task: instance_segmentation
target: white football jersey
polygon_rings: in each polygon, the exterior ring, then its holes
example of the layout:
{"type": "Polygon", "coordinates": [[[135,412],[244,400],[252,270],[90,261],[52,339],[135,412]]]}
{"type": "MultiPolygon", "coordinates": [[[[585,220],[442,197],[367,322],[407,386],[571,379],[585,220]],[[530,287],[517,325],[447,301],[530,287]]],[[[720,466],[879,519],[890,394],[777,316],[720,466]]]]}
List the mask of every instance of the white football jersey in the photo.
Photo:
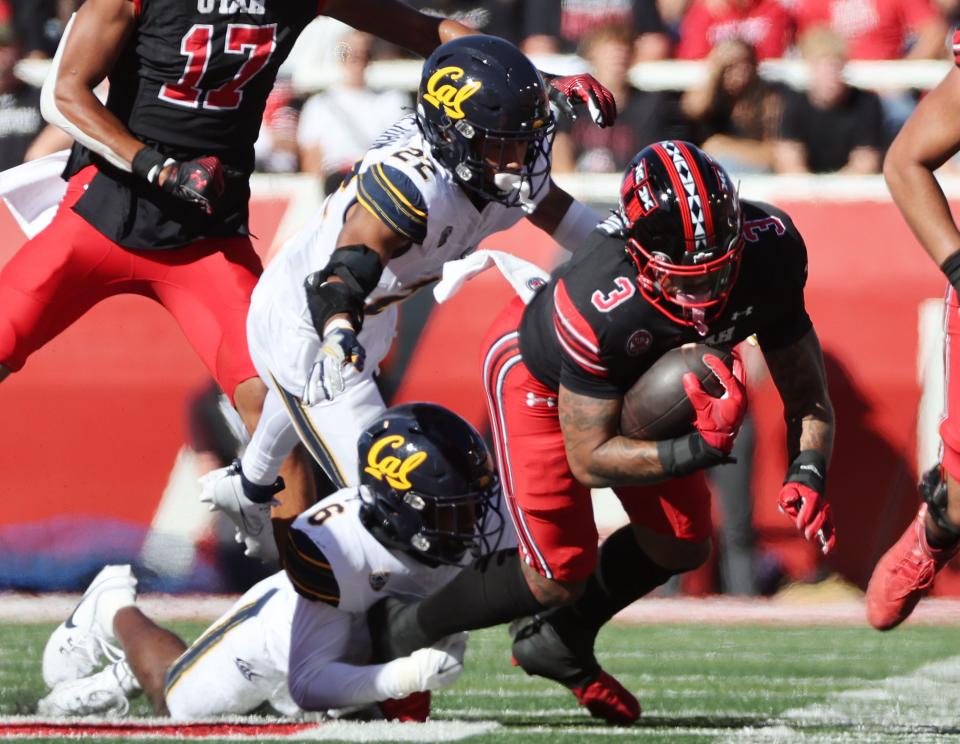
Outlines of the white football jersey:
{"type": "MultiPolygon", "coordinates": [[[[368,364],[376,365],[388,350],[393,334],[377,326],[374,316],[441,276],[444,263],[470,254],[488,236],[511,227],[525,215],[523,209],[488,201],[479,210],[455,180],[455,176],[435,159],[412,114],[388,129],[370,148],[337,192],[331,194],[302,230],[285,244],[268,266],[253,293],[248,329],[252,349],[283,387],[298,394],[304,388],[306,374],[319,351],[319,340],[311,322],[303,286],[306,276],[324,267],[334,250],[348,210],[357,203],[396,232],[411,239],[410,247],[389,261],[376,288],[368,295],[364,331],[360,338],[366,349],[368,364]]],[[[544,175],[530,186],[536,205],[549,193],[549,175],[544,175]]],[[[543,159],[550,156],[542,154],[533,169],[547,173],[543,159]]]]}
{"type": "Polygon", "coordinates": [[[324,499],[296,518],[290,530],[291,539],[286,552],[286,567],[288,576],[295,589],[305,598],[331,605],[342,611],[353,613],[364,612],[386,595],[417,599],[431,594],[449,582],[461,569],[457,566],[431,567],[406,554],[390,550],[379,542],[361,523],[359,513],[361,502],[360,487],[344,489],[324,499]]]}

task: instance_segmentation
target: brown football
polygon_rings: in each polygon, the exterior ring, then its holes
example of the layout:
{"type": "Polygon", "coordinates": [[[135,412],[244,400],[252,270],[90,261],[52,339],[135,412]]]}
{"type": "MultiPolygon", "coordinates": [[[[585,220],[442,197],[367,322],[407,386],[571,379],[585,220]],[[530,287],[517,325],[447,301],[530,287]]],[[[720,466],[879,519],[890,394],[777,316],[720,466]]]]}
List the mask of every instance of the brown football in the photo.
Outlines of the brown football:
{"type": "Polygon", "coordinates": [[[725,393],[721,383],[702,359],[704,354],[712,354],[720,358],[730,368],[734,359],[730,349],[711,347],[703,344],[691,343],[670,350],[661,356],[634,384],[625,394],[621,414],[620,428],[622,435],[636,439],[657,441],[679,437],[692,431],[695,415],[693,407],[683,388],[682,377],[687,372],[695,373],[708,393],[718,397],[725,393]]]}

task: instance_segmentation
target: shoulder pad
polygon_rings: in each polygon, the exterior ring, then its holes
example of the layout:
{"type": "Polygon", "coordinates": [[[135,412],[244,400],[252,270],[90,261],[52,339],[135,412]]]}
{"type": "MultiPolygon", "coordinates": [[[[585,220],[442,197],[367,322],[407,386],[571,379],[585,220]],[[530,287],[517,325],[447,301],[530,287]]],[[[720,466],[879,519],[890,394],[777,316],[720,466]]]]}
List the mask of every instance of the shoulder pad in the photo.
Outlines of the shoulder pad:
{"type": "Polygon", "coordinates": [[[386,162],[372,164],[359,174],[357,185],[357,196],[359,203],[378,219],[395,232],[409,239],[415,243],[422,243],[427,234],[427,202],[422,192],[408,173],[386,162]]]}
{"type": "Polygon", "coordinates": [[[311,601],[321,601],[336,608],[340,603],[340,588],[332,568],[325,555],[307,534],[292,525],[287,531],[287,548],[282,552],[284,569],[291,583],[298,594],[311,601]]]}

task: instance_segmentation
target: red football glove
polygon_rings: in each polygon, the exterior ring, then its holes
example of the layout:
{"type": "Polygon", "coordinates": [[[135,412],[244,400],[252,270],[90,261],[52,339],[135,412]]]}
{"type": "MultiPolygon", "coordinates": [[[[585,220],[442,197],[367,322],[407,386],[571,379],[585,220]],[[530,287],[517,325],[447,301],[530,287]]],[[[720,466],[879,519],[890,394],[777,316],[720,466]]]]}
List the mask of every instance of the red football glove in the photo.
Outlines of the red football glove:
{"type": "Polygon", "coordinates": [[[176,161],[164,167],[165,175],[161,189],[177,198],[197,205],[208,214],[212,214],[218,201],[225,191],[225,178],[221,161],[215,156],[207,156],[199,159],[182,162],[176,161]]]}
{"type": "Polygon", "coordinates": [[[692,371],[684,375],[682,381],[685,392],[692,403],[696,414],[695,427],[708,445],[726,454],[730,453],[746,412],[746,394],[744,386],[744,368],[738,357],[734,356],[732,372],[726,367],[721,359],[711,354],[704,354],[703,360],[720,382],[725,390],[724,396],[718,398],[711,395],[704,390],[698,378],[692,371]]]}
{"type": "Polygon", "coordinates": [[[611,126],[615,121],[617,114],[617,106],[612,93],[589,74],[583,73],[576,75],[549,78],[548,95],[561,112],[571,118],[576,118],[574,106],[578,104],[586,104],[594,123],[601,127],[611,126]]]}
{"type": "Polygon", "coordinates": [[[416,692],[404,698],[396,699],[391,698],[378,702],[378,706],[386,719],[390,721],[409,722],[425,722],[430,715],[431,703],[431,694],[429,690],[424,692],[416,692]]]}
{"type": "Polygon", "coordinates": [[[801,452],[793,462],[780,492],[778,501],[780,510],[794,521],[798,530],[802,532],[806,540],[817,540],[823,553],[827,554],[835,547],[836,536],[830,513],[830,506],[824,497],[825,489],[826,460],[822,454],[814,450],[806,450],[801,452]]]}

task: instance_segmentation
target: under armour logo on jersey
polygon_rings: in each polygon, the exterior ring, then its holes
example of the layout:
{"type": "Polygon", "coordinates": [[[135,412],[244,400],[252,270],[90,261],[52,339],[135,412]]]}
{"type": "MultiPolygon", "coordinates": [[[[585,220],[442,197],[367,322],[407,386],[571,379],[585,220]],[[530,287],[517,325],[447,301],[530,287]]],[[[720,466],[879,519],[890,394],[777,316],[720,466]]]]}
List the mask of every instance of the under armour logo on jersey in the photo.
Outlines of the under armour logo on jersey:
{"type": "Polygon", "coordinates": [[[535,395],[533,392],[527,392],[526,403],[528,407],[535,407],[539,405],[544,405],[549,408],[553,408],[557,406],[557,399],[551,396],[543,397],[535,395]]]}
{"type": "Polygon", "coordinates": [[[248,681],[253,681],[253,677],[263,676],[254,671],[250,663],[238,657],[233,661],[243,677],[248,681]]]}

